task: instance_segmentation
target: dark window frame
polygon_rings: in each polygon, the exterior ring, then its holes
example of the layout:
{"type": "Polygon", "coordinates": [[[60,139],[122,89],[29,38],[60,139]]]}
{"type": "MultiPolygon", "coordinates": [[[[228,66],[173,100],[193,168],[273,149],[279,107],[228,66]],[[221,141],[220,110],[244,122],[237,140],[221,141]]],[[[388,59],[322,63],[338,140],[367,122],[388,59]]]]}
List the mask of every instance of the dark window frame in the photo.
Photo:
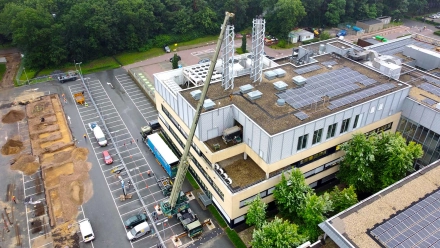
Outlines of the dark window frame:
{"type": "Polygon", "coordinates": [[[313,145],[321,142],[322,138],[323,127],[322,129],[321,127],[321,129],[315,130],[313,135],[312,144],[313,145]]]}

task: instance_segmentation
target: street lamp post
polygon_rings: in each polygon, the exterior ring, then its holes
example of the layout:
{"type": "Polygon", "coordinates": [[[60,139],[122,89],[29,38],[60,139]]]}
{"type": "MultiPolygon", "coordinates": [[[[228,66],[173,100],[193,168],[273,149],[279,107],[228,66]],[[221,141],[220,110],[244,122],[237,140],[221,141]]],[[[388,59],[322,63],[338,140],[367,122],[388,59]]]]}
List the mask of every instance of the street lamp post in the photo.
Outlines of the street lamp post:
{"type": "Polygon", "coordinates": [[[82,76],[81,64],[83,63],[81,62],[77,63],[74,63],[79,66],[80,73],[82,76]]]}

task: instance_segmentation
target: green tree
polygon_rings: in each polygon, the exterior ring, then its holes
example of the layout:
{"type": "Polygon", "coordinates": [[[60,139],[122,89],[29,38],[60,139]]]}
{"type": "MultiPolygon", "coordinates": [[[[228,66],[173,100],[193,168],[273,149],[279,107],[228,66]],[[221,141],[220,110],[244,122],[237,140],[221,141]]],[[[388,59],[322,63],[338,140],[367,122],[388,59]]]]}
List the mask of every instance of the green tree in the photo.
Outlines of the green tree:
{"type": "Polygon", "coordinates": [[[287,38],[289,32],[295,27],[296,27],[303,17],[306,16],[306,12],[301,0],[278,0],[276,4],[271,8],[267,10],[266,19],[266,31],[279,37],[283,39],[287,38]]]}
{"type": "Polygon", "coordinates": [[[352,139],[341,146],[342,150],[345,150],[345,155],[341,163],[337,177],[344,183],[348,185],[352,185],[360,191],[371,192],[374,187],[374,171],[372,167],[375,160],[376,147],[374,143],[375,135],[371,135],[368,139],[363,133],[353,134],[352,139]]]}
{"type": "Polygon", "coordinates": [[[352,185],[357,189],[364,192],[375,192],[392,184],[404,177],[413,170],[414,159],[421,158],[423,155],[422,146],[413,142],[407,144],[405,139],[398,133],[383,133],[379,135],[374,134],[367,138],[364,134],[354,134],[352,140],[341,146],[346,153],[339,170],[338,177],[344,184],[352,185]]]}
{"type": "Polygon", "coordinates": [[[294,220],[298,219],[300,210],[305,201],[307,194],[313,190],[305,183],[304,177],[302,173],[299,169],[293,169],[290,173],[289,178],[286,179],[284,172],[281,177],[281,181],[276,185],[274,192],[274,197],[279,208],[281,212],[287,215],[294,220]]]}
{"type": "Polygon", "coordinates": [[[304,205],[301,210],[300,215],[304,223],[303,231],[309,236],[310,240],[316,240],[322,232],[318,225],[318,224],[322,222],[326,219],[324,215],[328,210],[329,201],[326,201],[323,196],[318,196],[314,193],[308,193],[305,201],[304,205]]]}
{"type": "Polygon", "coordinates": [[[298,234],[298,225],[293,224],[286,220],[284,221],[276,216],[273,221],[264,223],[260,229],[254,230],[252,237],[252,247],[257,248],[266,248],[270,247],[275,248],[296,247],[300,245],[308,240],[307,236],[302,235],[298,234]]]}
{"type": "Polygon", "coordinates": [[[333,0],[328,4],[327,9],[326,13],[325,11],[325,16],[329,24],[334,26],[340,23],[341,19],[341,18],[345,13],[345,9],[346,1],[344,0],[333,0]]]}
{"type": "Polygon", "coordinates": [[[332,204],[333,209],[333,213],[338,213],[344,210],[357,203],[358,202],[357,195],[355,191],[355,188],[351,185],[347,188],[342,189],[344,190],[340,190],[337,186],[329,193],[332,204]]]}
{"type": "Polygon", "coordinates": [[[414,159],[421,158],[423,154],[422,146],[412,141],[407,144],[406,139],[399,133],[381,133],[376,141],[377,151],[376,156],[376,164],[378,180],[376,183],[375,191],[385,188],[406,176],[408,172],[414,171],[413,162],[414,164],[414,159]]]}
{"type": "Polygon", "coordinates": [[[320,35],[320,40],[326,40],[331,38],[330,33],[326,31],[323,31],[320,35]]]}
{"type": "Polygon", "coordinates": [[[173,69],[177,69],[178,67],[178,55],[175,53],[172,60],[172,67],[173,69]]]}
{"type": "Polygon", "coordinates": [[[242,43],[241,48],[243,53],[246,53],[246,44],[247,40],[246,38],[246,34],[243,34],[242,41],[242,43]]]}
{"type": "Polygon", "coordinates": [[[265,221],[267,204],[261,200],[260,196],[258,194],[257,196],[250,204],[250,206],[246,216],[246,224],[251,225],[255,225],[257,229],[261,228],[265,221]]]}

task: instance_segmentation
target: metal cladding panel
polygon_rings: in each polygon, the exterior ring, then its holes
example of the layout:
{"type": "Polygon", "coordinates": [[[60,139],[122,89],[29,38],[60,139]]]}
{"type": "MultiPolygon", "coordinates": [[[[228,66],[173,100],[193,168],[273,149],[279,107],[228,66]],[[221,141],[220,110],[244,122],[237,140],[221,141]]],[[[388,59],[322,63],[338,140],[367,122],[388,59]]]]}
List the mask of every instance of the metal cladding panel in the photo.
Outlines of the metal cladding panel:
{"type": "MultiPolygon", "coordinates": [[[[291,156],[293,139],[294,135],[294,130],[291,130],[282,134],[283,137],[282,142],[282,148],[281,159],[287,158],[287,157],[291,156]]],[[[271,151],[274,152],[274,150],[271,151]]]]}
{"type": "Polygon", "coordinates": [[[282,151],[284,150],[283,141],[283,134],[272,137],[271,150],[271,151],[269,155],[269,160],[268,162],[269,164],[274,163],[282,159],[282,151]]]}
{"type": "Polygon", "coordinates": [[[180,94],[177,99],[178,103],[178,108],[179,109],[175,110],[180,117],[181,112],[182,114],[183,112],[183,106],[184,106],[182,97],[180,94]]]}
{"type": "Polygon", "coordinates": [[[200,116],[199,123],[199,127],[201,130],[202,135],[201,140],[201,141],[205,141],[208,140],[208,134],[207,136],[208,131],[212,129],[212,120],[210,114],[210,112],[206,113],[204,113],[204,114],[200,116]]]}
{"type": "Polygon", "coordinates": [[[375,102],[369,102],[364,105],[368,106],[368,111],[367,109],[366,114],[365,119],[366,117],[365,125],[369,125],[369,124],[373,123],[374,117],[374,116],[376,113],[377,108],[376,104],[373,103],[375,102]],[[371,111],[374,106],[374,111],[372,114],[371,111]]]}
{"type": "Polygon", "coordinates": [[[402,111],[402,115],[407,118],[409,119],[412,108],[415,103],[414,101],[408,98],[406,98],[401,106],[400,110],[402,111]]]}
{"type": "Polygon", "coordinates": [[[224,110],[224,115],[226,119],[224,123],[224,126],[227,127],[232,127],[234,124],[234,119],[235,121],[234,114],[234,110],[233,112],[234,106],[233,108],[232,106],[224,110]]]}
{"type": "Polygon", "coordinates": [[[343,119],[351,118],[353,115],[354,110],[352,109],[348,109],[344,111],[344,114],[343,119]]]}
{"type": "Polygon", "coordinates": [[[423,115],[422,113],[423,119],[422,117],[419,123],[424,126],[427,127],[431,127],[430,130],[432,127],[430,126],[438,126],[438,121],[436,124],[434,121],[436,115],[440,115],[439,113],[434,110],[427,107],[424,107],[422,111],[423,111],[423,115]]]}
{"type": "Polygon", "coordinates": [[[305,127],[299,127],[295,129],[295,132],[293,140],[291,141],[293,145],[292,154],[292,155],[296,153],[297,153],[297,149],[298,139],[299,137],[304,135],[305,133],[305,127]]]}
{"type": "Polygon", "coordinates": [[[263,151],[264,154],[263,159],[267,164],[269,162],[268,159],[270,157],[269,154],[270,150],[269,149],[269,137],[266,133],[261,130],[260,131],[260,146],[259,150],[263,151]]]}
{"type": "Polygon", "coordinates": [[[334,122],[337,123],[341,123],[343,121],[344,117],[344,112],[340,112],[342,113],[339,113],[335,115],[335,119],[334,122]]]}
{"type": "Polygon", "coordinates": [[[315,130],[317,130],[325,127],[325,121],[324,119],[320,119],[320,120],[315,121],[315,130]]]}
{"type": "Polygon", "coordinates": [[[327,136],[327,133],[329,125],[331,125],[335,123],[335,117],[336,116],[332,115],[325,118],[325,124],[322,137],[323,137],[323,141],[325,141],[327,136]]]}
{"type": "Polygon", "coordinates": [[[382,117],[383,118],[385,118],[390,115],[394,114],[395,113],[391,113],[395,110],[395,107],[393,111],[393,102],[396,96],[393,94],[394,95],[387,96],[384,102],[382,117]]]}
{"type": "Polygon", "coordinates": [[[182,110],[183,108],[182,115],[182,119],[187,126],[187,127],[191,128],[191,124],[189,124],[188,119],[188,106],[186,103],[184,106],[183,104],[182,110]]]}
{"type": "Polygon", "coordinates": [[[423,110],[425,107],[425,106],[418,104],[413,104],[413,106],[410,113],[409,118],[410,119],[418,123],[419,123],[422,117],[423,111],[423,110]]]}
{"type": "Polygon", "coordinates": [[[393,96],[393,100],[391,108],[392,114],[394,114],[400,112],[401,112],[402,106],[406,98],[406,97],[409,93],[409,89],[404,89],[404,90],[396,92],[393,96]]]}
{"type": "Polygon", "coordinates": [[[306,148],[310,147],[312,143],[313,135],[314,130],[317,130],[315,126],[316,126],[314,121],[313,123],[312,121],[312,123],[307,124],[305,128],[305,134],[308,134],[307,145],[306,143],[306,148]]]}
{"type": "Polygon", "coordinates": [[[261,136],[260,138],[261,132],[260,128],[255,125],[251,122],[252,128],[253,130],[252,135],[252,146],[251,146],[254,151],[258,154],[259,154],[260,144],[261,136]]]}
{"type": "Polygon", "coordinates": [[[254,143],[252,135],[252,130],[253,126],[252,123],[249,118],[246,118],[245,122],[245,126],[243,126],[244,130],[245,139],[245,143],[252,147],[253,142],[254,143]],[[249,144],[249,139],[252,142],[250,143],[249,144]]]}

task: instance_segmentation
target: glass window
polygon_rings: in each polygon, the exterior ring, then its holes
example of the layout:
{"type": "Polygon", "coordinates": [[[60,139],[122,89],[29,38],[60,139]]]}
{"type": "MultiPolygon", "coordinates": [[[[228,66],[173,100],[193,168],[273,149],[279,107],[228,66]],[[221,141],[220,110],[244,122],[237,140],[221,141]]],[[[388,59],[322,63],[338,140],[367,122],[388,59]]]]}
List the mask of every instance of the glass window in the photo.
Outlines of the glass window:
{"type": "Polygon", "coordinates": [[[327,134],[326,138],[328,139],[334,137],[336,128],[337,127],[337,123],[335,123],[333,124],[328,126],[327,134]]]}
{"type": "Polygon", "coordinates": [[[350,120],[350,118],[343,120],[340,131],[340,133],[344,133],[344,132],[348,131],[350,120]]]}
{"type": "Polygon", "coordinates": [[[305,148],[307,144],[307,142],[308,134],[301,136],[298,138],[297,150],[300,150],[305,148]]]}
{"type": "Polygon", "coordinates": [[[314,133],[312,141],[312,145],[316,144],[317,143],[321,142],[322,134],[323,129],[321,127],[321,129],[314,131],[314,133]]]}
{"type": "Polygon", "coordinates": [[[359,114],[357,115],[356,115],[353,126],[353,129],[360,127],[363,115],[364,114],[359,114]]]}
{"type": "Polygon", "coordinates": [[[273,188],[269,188],[268,191],[268,195],[274,194],[273,193],[273,192],[275,189],[275,187],[271,187],[273,188]]]}
{"type": "Polygon", "coordinates": [[[260,192],[260,197],[263,198],[267,196],[267,191],[264,191],[260,192]]]}

